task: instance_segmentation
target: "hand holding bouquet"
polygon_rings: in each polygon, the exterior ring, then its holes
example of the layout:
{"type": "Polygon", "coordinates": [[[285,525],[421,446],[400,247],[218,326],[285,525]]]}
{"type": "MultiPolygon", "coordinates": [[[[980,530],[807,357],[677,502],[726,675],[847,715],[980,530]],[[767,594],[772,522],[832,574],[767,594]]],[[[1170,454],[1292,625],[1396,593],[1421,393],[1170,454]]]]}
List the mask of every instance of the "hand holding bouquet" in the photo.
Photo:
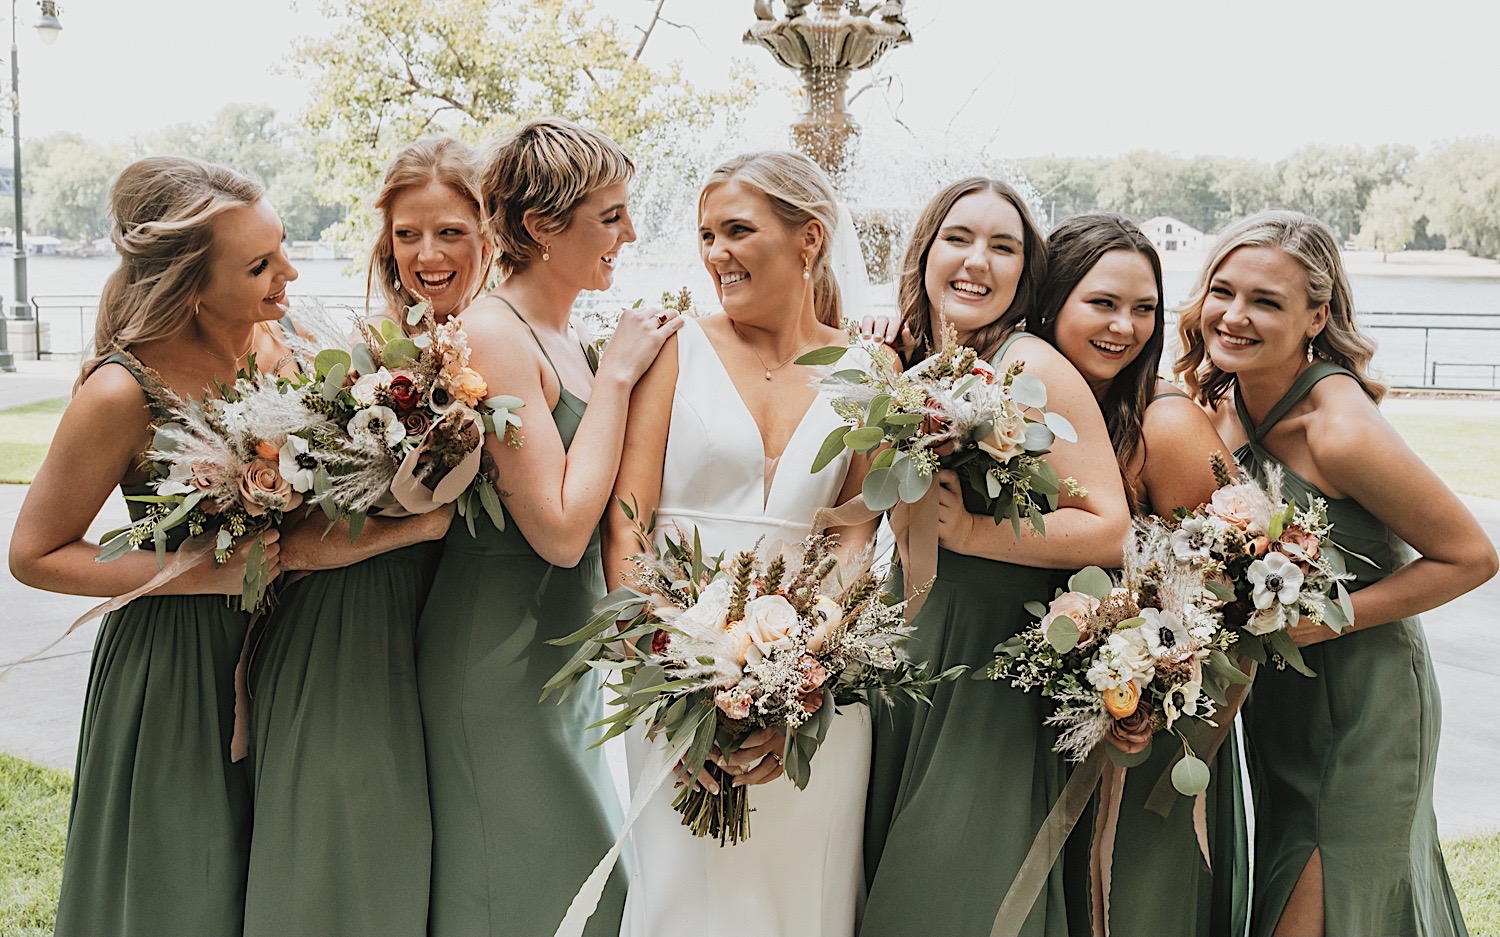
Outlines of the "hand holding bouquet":
{"type": "Polygon", "coordinates": [[[705,769],[721,782],[717,794],[688,783],[673,803],[695,835],[717,837],[723,845],[748,838],[748,788],[731,786],[729,777],[710,761],[711,748],[730,755],[758,728],[784,731],[787,740],[781,757],[788,778],[801,789],[810,781],[810,761],[826,736],[837,706],[867,701],[872,694],[900,693],[922,701],[928,684],[957,677],[957,669],[933,678],[909,662],[901,647],[909,634],[900,603],[886,599],[883,580],[867,570],[844,582],[828,536],[811,535],[798,546],[766,559],[751,549],[729,559],[706,556],[697,536],[667,534],[663,549],[655,549],[651,526],[638,522],[637,534],[644,552],[637,555],[634,585],[616,590],[600,604],[597,615],[581,631],[553,643],[582,645],[572,661],[545,686],[544,697],[596,670],[614,673],[617,711],[596,725],[610,727],[597,745],[635,725],[645,725],[649,734],[663,734],[669,748],[686,745],[682,771],[689,780],[705,769]]]}

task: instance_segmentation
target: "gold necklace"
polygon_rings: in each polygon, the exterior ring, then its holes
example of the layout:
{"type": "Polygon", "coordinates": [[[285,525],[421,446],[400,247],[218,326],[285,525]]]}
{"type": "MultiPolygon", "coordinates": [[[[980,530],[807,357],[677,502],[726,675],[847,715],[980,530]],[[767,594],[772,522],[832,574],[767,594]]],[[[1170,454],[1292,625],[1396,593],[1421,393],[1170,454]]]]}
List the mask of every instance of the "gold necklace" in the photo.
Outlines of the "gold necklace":
{"type": "Polygon", "coordinates": [[[796,348],[793,353],[774,367],[767,366],[764,359],[760,354],[757,349],[740,334],[736,324],[731,320],[730,324],[736,335],[754,354],[764,370],[764,379],[771,382],[773,373],[790,363],[812,340],[814,336],[809,338],[796,348]]]}
{"type": "Polygon", "coordinates": [[[247,357],[254,345],[259,325],[257,322],[252,328],[250,338],[245,350],[237,357],[232,359],[217,353],[209,349],[200,343],[200,350],[219,360],[228,362],[237,366],[241,360],[247,357]]]}

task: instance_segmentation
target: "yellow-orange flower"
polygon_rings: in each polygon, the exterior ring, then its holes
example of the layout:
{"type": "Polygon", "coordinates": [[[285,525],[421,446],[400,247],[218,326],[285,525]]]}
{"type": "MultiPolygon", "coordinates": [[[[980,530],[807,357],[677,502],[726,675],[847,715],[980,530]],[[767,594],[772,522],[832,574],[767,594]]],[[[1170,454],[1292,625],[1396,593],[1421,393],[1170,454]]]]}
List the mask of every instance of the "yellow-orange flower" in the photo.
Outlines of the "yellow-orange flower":
{"type": "Polygon", "coordinates": [[[477,406],[485,397],[487,393],[487,385],[483,377],[476,371],[467,367],[462,367],[449,387],[450,392],[462,402],[471,407],[477,406]]]}
{"type": "Polygon", "coordinates": [[[1138,707],[1140,699],[1140,692],[1133,681],[1127,681],[1118,687],[1101,691],[1102,698],[1106,711],[1116,719],[1123,719],[1133,714],[1138,707]]]}

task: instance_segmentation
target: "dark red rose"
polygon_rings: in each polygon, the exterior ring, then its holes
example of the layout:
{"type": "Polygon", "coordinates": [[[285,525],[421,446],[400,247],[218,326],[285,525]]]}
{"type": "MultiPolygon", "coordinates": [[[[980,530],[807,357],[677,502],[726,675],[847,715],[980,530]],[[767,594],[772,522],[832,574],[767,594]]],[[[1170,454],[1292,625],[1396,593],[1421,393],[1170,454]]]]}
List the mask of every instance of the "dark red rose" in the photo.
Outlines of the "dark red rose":
{"type": "Polygon", "coordinates": [[[658,630],[652,635],[651,646],[651,653],[654,655],[661,655],[665,653],[670,643],[670,633],[665,630],[658,630]]]}

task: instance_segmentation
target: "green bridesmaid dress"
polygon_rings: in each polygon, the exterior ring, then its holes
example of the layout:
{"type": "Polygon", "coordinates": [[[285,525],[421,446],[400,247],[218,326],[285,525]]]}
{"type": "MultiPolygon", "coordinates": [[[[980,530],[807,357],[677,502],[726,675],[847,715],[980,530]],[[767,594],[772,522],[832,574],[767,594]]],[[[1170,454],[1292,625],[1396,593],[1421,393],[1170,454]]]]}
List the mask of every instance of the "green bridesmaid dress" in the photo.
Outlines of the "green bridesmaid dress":
{"type": "MultiPolygon", "coordinates": [[[[1248,844],[1237,730],[1231,730],[1213,761],[1206,799],[1206,820],[1211,868],[1205,867],[1193,822],[1194,799],[1175,794],[1166,818],[1145,807],[1159,780],[1174,766],[1183,749],[1174,736],[1158,733],[1147,760],[1127,771],[1114,843],[1109,906],[1110,932],[1119,935],[1154,934],[1164,937],[1238,937],[1245,932],[1249,906],[1248,844]]],[[[1151,504],[1137,504],[1138,517],[1152,514],[1151,504]]],[[[1152,401],[1186,394],[1170,391],[1157,394],[1152,401]]]]}
{"type": "MultiPolygon", "coordinates": [[[[1441,854],[1433,802],[1433,785],[1441,721],[1439,693],[1420,619],[1411,617],[1356,631],[1301,650],[1315,679],[1288,669],[1261,668],[1243,713],[1255,813],[1254,893],[1251,933],[1272,935],[1297,881],[1315,848],[1321,855],[1327,935],[1465,935],[1467,930],[1441,854]]],[[[1308,367],[1257,427],[1237,397],[1236,410],[1249,442],[1234,454],[1246,469],[1262,479],[1273,466],[1282,468],[1285,496],[1301,502],[1325,498],[1335,543],[1372,561],[1374,566],[1350,556],[1347,569],[1358,577],[1351,590],[1378,582],[1414,558],[1411,549],[1367,510],[1351,499],[1330,499],[1260,445],[1267,432],[1322,379],[1349,371],[1321,360],[1308,367]]]]}
{"type": "Polygon", "coordinates": [[[288,585],[257,638],[248,677],[253,744],[250,759],[254,788],[254,824],[246,894],[245,935],[324,937],[369,935],[423,937],[426,927],[432,840],[421,714],[417,688],[415,630],[442,550],[440,541],[399,548],[343,568],[315,571],[288,585]]]}
{"type": "MultiPolygon", "coordinates": [[[[247,860],[250,848],[251,802],[248,772],[228,760],[233,727],[234,675],[249,617],[231,608],[224,595],[146,595],[105,617],[97,635],[85,701],[55,933],[61,937],[174,937],[222,937],[241,933],[247,860]]],[[[139,363],[127,354],[114,354],[104,362],[125,367],[141,385],[154,420],[167,417],[139,363]]],[[[150,486],[121,486],[124,495],[152,494],[150,486]]],[[[126,502],[133,520],[145,515],[140,502],[126,502]]]]}
{"type": "MultiPolygon", "coordinates": [[[[502,532],[483,520],[472,537],[463,519],[455,518],[418,631],[418,679],[425,725],[434,837],[430,930],[433,937],[491,935],[549,935],[561,922],[576,891],[613,842],[621,820],[619,805],[602,749],[587,747],[598,735],[584,729],[603,715],[602,694],[577,688],[559,704],[555,697],[539,703],[542,687],[567,661],[573,650],[544,643],[580,628],[605,590],[597,531],[580,562],[572,568],[553,566],[538,556],[512,518],[502,532]]],[[[628,878],[617,865],[586,934],[613,937],[619,930],[628,878]]],[[[564,387],[551,414],[565,447],[572,443],[586,404],[564,387]]]]}
{"type": "MultiPolygon", "coordinates": [[[[1067,766],[1053,750],[1055,731],[1044,724],[1048,701],[1000,682],[977,680],[968,675],[935,688],[930,705],[884,704],[872,708],[873,760],[866,830],[866,872],[870,887],[860,932],[863,937],[905,937],[929,933],[988,935],[1000,905],[1036,835],[1067,779],[1067,766]]],[[[978,671],[994,659],[994,647],[1035,622],[1023,606],[1030,601],[1048,601],[1070,572],[1021,566],[940,550],[935,583],[915,620],[909,651],[913,660],[927,661],[937,670],[963,664],[978,671]]],[[[1064,861],[1057,862],[1022,931],[1023,935],[1068,935],[1070,910],[1064,905],[1064,861]]],[[[993,358],[999,362],[1009,344],[1025,334],[1016,332],[993,358]]]]}

